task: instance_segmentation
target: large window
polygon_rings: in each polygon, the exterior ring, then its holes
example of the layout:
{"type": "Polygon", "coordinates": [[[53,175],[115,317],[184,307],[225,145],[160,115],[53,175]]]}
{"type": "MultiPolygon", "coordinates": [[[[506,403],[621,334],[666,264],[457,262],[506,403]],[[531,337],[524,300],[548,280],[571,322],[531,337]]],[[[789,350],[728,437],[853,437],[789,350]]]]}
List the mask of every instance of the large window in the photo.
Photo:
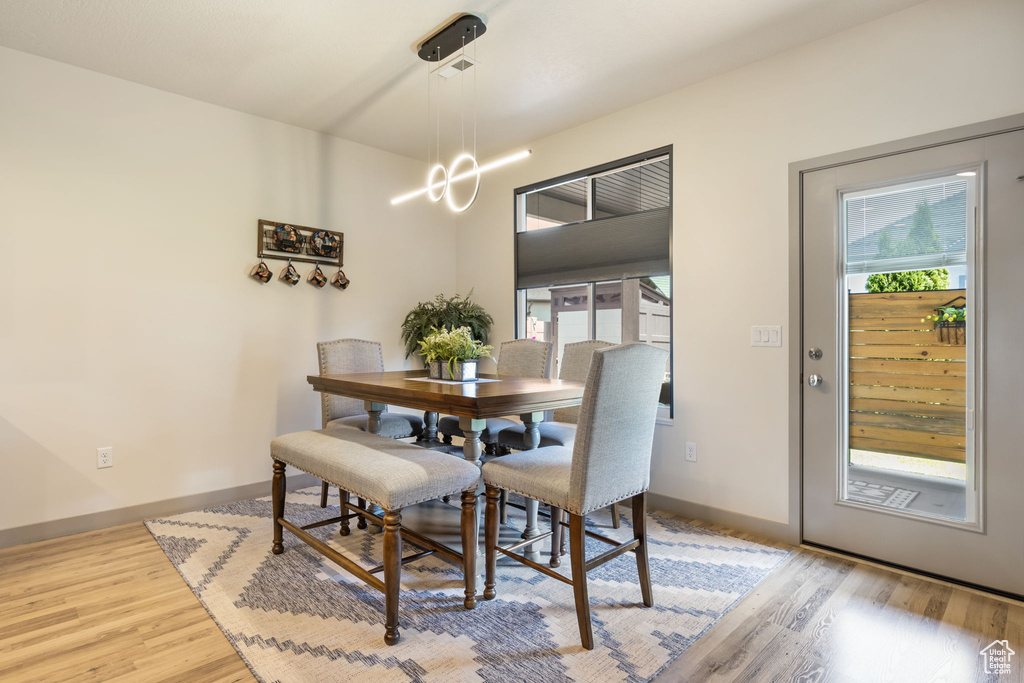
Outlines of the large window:
{"type": "MultiPolygon", "coordinates": [[[[517,336],[554,342],[558,364],[566,344],[595,338],[615,343],[644,342],[672,351],[671,219],[671,148],[664,148],[516,190],[516,266],[517,336]]],[[[671,354],[661,394],[662,417],[672,417],[671,354]]]]}

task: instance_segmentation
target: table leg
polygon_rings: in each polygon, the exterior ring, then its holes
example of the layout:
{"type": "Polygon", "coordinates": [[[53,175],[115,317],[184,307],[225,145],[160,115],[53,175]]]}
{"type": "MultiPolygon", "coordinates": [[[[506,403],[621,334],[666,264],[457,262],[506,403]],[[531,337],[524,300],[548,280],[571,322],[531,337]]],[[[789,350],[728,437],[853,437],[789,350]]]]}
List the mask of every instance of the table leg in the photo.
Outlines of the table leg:
{"type": "MultiPolygon", "coordinates": [[[[380,434],[382,429],[381,415],[386,408],[386,404],[370,401],[364,401],[364,407],[368,414],[367,431],[373,434],[380,434]]],[[[367,531],[372,534],[382,533],[382,529],[378,525],[369,524],[367,531]]],[[[374,514],[383,514],[384,511],[379,506],[370,504],[367,509],[374,514]]]]}
{"type": "Polygon", "coordinates": [[[471,462],[479,467],[481,464],[482,452],[482,443],[479,437],[486,427],[486,420],[461,417],[459,419],[459,427],[463,431],[465,440],[463,445],[464,457],[467,461],[471,462]]]}
{"type": "Polygon", "coordinates": [[[419,440],[422,441],[433,442],[437,441],[437,425],[439,417],[439,413],[430,411],[426,411],[424,414],[424,428],[419,440]]]}
{"type": "MultiPolygon", "coordinates": [[[[540,444],[539,424],[544,418],[544,412],[535,412],[519,415],[525,426],[524,439],[524,445],[527,450],[538,448],[540,444]]],[[[535,537],[541,534],[538,524],[538,515],[539,505],[538,501],[527,498],[525,502],[526,514],[526,526],[521,536],[524,540],[535,537]]],[[[541,556],[536,543],[525,548],[524,556],[533,561],[540,562],[541,556]]]]}
{"type": "Polygon", "coordinates": [[[381,415],[386,408],[386,404],[370,401],[364,401],[364,407],[368,414],[367,431],[374,434],[380,434],[382,428],[381,415]]]}

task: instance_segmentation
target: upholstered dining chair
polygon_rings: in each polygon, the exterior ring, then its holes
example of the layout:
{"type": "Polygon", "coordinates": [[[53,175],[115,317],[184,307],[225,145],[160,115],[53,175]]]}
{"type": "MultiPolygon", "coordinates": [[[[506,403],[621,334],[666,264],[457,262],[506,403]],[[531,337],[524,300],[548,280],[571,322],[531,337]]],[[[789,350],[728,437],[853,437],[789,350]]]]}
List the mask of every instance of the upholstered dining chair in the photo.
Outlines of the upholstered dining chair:
{"type": "MultiPolygon", "coordinates": [[[[384,372],[382,345],[378,342],[349,338],[317,343],[319,374],[323,375],[384,372]]],[[[352,426],[367,432],[369,417],[361,400],[321,392],[322,428],[338,426],[352,426]]],[[[397,439],[421,435],[423,422],[419,416],[389,413],[385,411],[380,415],[381,427],[380,435],[397,439]]],[[[329,486],[325,481],[322,485],[320,507],[326,507],[329,486]]],[[[365,528],[366,522],[360,517],[358,524],[360,528],[365,528]]]]}
{"type": "MultiPolygon", "coordinates": [[[[518,339],[500,343],[496,374],[500,376],[542,378],[550,378],[550,372],[553,343],[536,340],[518,339]]],[[[504,429],[519,424],[516,420],[505,418],[488,418],[480,438],[491,454],[498,441],[498,434],[504,429]]],[[[453,436],[464,436],[457,417],[447,416],[440,419],[437,426],[438,432],[443,435],[443,442],[450,445],[453,436]]]]}
{"type": "Polygon", "coordinates": [[[650,463],[659,397],[668,352],[640,342],[595,350],[588,375],[573,448],[552,446],[516,453],[486,462],[481,471],[486,490],[485,530],[486,562],[484,599],[494,599],[496,560],[498,552],[573,586],[581,642],[586,650],[594,647],[587,583],[587,571],[630,550],[635,554],[643,605],[653,606],[646,533],[646,494],[650,484],[650,463]],[[506,548],[498,547],[499,493],[502,488],[550,505],[553,529],[537,538],[551,537],[554,553],[562,533],[561,510],[569,513],[571,580],[514,552],[522,543],[506,548]],[[585,528],[587,514],[627,498],[632,502],[633,539],[623,544],[585,528]],[[589,560],[584,556],[587,535],[615,547],[589,560]]]}
{"type": "MultiPolygon", "coordinates": [[[[559,368],[559,379],[583,382],[587,379],[594,351],[611,346],[611,342],[596,340],[589,340],[565,344],[559,368]]],[[[539,447],[558,446],[572,447],[576,433],[576,426],[580,410],[579,406],[553,410],[552,421],[541,422],[538,426],[540,438],[539,447]]],[[[525,425],[518,423],[500,430],[498,437],[499,446],[512,450],[526,450],[524,439],[525,425]]],[[[618,504],[614,503],[611,511],[613,528],[620,528],[618,504]]],[[[506,501],[503,495],[502,500],[502,522],[507,523],[506,501]]],[[[559,566],[558,555],[553,555],[551,565],[559,566]]]]}

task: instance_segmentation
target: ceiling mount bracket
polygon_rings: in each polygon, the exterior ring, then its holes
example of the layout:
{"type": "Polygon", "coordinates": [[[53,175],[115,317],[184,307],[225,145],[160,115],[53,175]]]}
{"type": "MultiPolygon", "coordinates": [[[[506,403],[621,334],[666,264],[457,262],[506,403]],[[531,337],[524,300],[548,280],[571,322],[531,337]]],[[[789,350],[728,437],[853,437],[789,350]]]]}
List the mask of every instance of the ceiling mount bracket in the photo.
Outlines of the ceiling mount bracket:
{"type": "Polygon", "coordinates": [[[422,59],[429,62],[438,62],[452,55],[486,32],[486,26],[482,18],[471,14],[464,14],[430,37],[422,43],[418,51],[418,56],[422,59]]]}

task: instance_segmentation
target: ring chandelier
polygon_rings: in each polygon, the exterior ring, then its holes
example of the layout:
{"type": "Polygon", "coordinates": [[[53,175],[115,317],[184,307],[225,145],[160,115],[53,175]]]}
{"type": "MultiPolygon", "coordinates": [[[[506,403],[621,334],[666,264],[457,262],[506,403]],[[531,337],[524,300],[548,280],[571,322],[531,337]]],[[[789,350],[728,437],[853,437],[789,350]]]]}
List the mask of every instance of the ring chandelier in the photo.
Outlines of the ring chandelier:
{"type": "MultiPolygon", "coordinates": [[[[428,167],[426,187],[392,199],[390,204],[395,205],[424,194],[433,202],[438,203],[443,199],[452,211],[462,213],[474,203],[479,193],[482,173],[529,156],[531,150],[523,150],[480,166],[476,156],[476,72],[474,67],[473,82],[473,138],[472,153],[466,151],[465,136],[465,111],[463,99],[460,94],[461,130],[462,145],[461,152],[447,167],[440,162],[440,87],[436,97],[436,138],[434,148],[437,154],[436,161],[431,164],[431,145],[428,133],[428,167]],[[453,183],[473,177],[473,190],[467,201],[459,203],[452,188],[453,183]]],[[[472,58],[466,58],[465,48],[487,30],[482,18],[469,14],[464,14],[423,42],[418,52],[419,56],[428,62],[428,73],[427,123],[429,128],[430,120],[432,75],[444,76],[453,75],[455,71],[461,72],[460,79],[461,93],[465,91],[465,69],[477,64],[475,44],[472,58]],[[461,54],[446,65],[431,70],[431,64],[438,64],[445,58],[450,57],[457,52],[461,54]]]]}

